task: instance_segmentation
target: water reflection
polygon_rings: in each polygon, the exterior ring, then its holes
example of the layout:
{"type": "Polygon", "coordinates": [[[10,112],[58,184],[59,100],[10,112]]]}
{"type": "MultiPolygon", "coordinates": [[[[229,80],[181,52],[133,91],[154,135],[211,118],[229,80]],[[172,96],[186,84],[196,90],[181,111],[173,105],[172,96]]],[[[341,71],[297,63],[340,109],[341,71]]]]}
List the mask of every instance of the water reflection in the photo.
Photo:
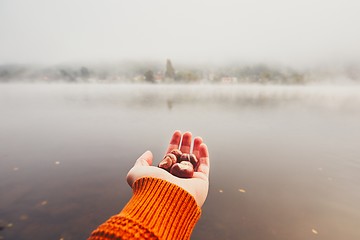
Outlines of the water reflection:
{"type": "Polygon", "coordinates": [[[173,129],[189,130],[205,139],[209,146],[211,157],[211,181],[209,197],[204,206],[203,215],[194,232],[192,239],[360,239],[357,225],[360,221],[360,193],[358,189],[360,182],[360,166],[358,142],[360,135],[360,87],[328,87],[312,86],[308,87],[258,86],[214,86],[76,85],[0,85],[0,109],[1,113],[0,130],[0,236],[4,239],[70,239],[84,239],[94,227],[122,208],[132,194],[125,181],[126,174],[136,158],[146,149],[151,149],[157,159],[161,157],[173,129]]]}

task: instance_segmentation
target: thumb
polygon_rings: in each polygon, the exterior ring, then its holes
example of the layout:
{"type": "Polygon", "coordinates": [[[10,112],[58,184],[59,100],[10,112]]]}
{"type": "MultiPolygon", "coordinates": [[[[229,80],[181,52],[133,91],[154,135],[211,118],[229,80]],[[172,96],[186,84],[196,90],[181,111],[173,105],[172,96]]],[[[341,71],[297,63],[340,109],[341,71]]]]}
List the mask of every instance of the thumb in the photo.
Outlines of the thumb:
{"type": "Polygon", "coordinates": [[[152,155],[151,151],[147,151],[144,153],[136,160],[135,165],[136,166],[151,166],[152,164],[153,159],[153,155],[152,155]]]}

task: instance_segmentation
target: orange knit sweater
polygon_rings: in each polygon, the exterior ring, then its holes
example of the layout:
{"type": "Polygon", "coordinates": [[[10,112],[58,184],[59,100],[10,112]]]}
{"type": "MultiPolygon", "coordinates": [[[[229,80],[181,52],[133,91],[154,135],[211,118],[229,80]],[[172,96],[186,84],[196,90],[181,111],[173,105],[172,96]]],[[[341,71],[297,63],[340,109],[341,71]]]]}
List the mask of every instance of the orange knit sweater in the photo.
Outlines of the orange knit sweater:
{"type": "Polygon", "coordinates": [[[133,196],[128,203],[120,213],[113,216],[91,233],[89,240],[124,239],[155,239],[184,240],[189,239],[193,229],[196,223],[200,217],[201,211],[194,198],[187,192],[176,185],[160,179],[147,177],[137,180],[133,185],[133,196]]]}

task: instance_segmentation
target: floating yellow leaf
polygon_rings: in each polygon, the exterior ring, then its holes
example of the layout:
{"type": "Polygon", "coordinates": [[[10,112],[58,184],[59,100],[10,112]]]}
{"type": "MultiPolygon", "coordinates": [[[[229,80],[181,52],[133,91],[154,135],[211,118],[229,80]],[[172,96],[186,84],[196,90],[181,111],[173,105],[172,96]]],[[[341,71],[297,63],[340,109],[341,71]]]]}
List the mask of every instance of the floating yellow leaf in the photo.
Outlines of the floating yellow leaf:
{"type": "Polygon", "coordinates": [[[312,229],[312,233],[317,235],[318,233],[319,232],[315,229],[312,229]]]}
{"type": "Polygon", "coordinates": [[[244,189],[238,189],[239,192],[244,193],[247,191],[244,189]]]}

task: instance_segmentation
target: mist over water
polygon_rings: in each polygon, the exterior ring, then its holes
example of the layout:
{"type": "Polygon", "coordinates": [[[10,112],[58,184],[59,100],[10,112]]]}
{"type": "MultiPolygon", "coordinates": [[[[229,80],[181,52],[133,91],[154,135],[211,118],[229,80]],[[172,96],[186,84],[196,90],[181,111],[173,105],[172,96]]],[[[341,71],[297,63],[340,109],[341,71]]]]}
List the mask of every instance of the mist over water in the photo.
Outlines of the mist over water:
{"type": "Polygon", "coordinates": [[[157,0],[147,1],[95,1],[1,0],[0,8],[0,240],[51,239],[86,239],[94,228],[122,209],[133,193],[124,178],[136,160],[146,149],[153,152],[155,165],[162,158],[172,132],[177,129],[202,136],[209,148],[211,163],[209,196],[203,208],[202,216],[193,232],[192,239],[301,240],[360,240],[360,147],[360,33],[355,29],[360,21],[359,0],[295,1],[182,0],[178,1],[157,0]]]}
{"type": "Polygon", "coordinates": [[[119,212],[131,196],[131,191],[125,180],[127,172],[141,153],[148,149],[153,151],[156,163],[161,159],[173,130],[178,129],[202,136],[209,147],[211,159],[210,189],[208,198],[203,208],[202,216],[193,233],[192,239],[337,239],[355,240],[360,238],[358,227],[360,220],[360,193],[358,189],[360,182],[360,152],[358,141],[360,134],[360,89],[358,85],[345,86],[323,85],[299,86],[245,85],[158,85],[136,84],[1,84],[0,89],[0,216],[1,236],[5,239],[71,239],[84,239],[99,224],[115,213],[119,212]]]}

